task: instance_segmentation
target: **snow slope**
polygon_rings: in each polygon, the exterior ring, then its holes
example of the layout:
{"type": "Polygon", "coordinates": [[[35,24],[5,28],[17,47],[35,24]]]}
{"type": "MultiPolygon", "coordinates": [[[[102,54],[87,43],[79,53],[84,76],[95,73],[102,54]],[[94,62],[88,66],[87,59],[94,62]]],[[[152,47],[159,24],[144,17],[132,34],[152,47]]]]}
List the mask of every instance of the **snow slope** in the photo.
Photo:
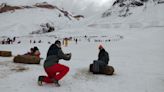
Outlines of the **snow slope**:
{"type": "MultiPolygon", "coordinates": [[[[0,70],[1,76],[0,83],[0,87],[3,92],[7,92],[11,91],[16,92],[25,92],[29,91],[34,92],[38,91],[43,92],[47,91],[50,92],[54,91],[67,92],[78,92],[76,91],[83,92],[83,91],[90,92],[92,91],[97,92],[102,91],[107,92],[111,91],[116,92],[146,92],[144,91],[152,92],[156,91],[158,92],[162,92],[164,91],[163,87],[164,83],[163,79],[164,75],[163,60],[164,51],[163,48],[164,44],[163,37],[164,32],[162,28],[142,29],[142,32],[140,29],[134,30],[136,29],[127,29],[125,32],[120,29],[114,29],[110,31],[101,29],[86,29],[88,28],[82,30],[91,31],[86,35],[91,35],[98,36],[95,38],[91,38],[91,42],[89,42],[82,37],[78,37],[82,40],[77,43],[76,45],[73,41],[66,47],[63,46],[63,52],[72,52],[72,58],[70,62],[66,62],[62,60],[61,63],[66,65],[70,67],[70,71],[66,77],[61,80],[60,83],[62,85],[59,89],[53,85],[45,84],[41,87],[37,85],[37,76],[45,74],[43,67],[44,60],[42,60],[40,65],[32,65],[16,64],[12,63],[12,58],[0,58],[1,64],[0,63],[1,68],[0,70]],[[113,76],[99,75],[94,75],[88,72],[89,65],[93,60],[97,59],[98,47],[99,44],[103,44],[103,45],[110,55],[110,60],[109,65],[113,65],[115,69],[115,73],[113,76]],[[20,66],[28,69],[22,72],[11,71],[11,69],[15,69],[20,66]],[[113,39],[109,42],[104,42],[104,40],[109,38],[113,39]],[[101,39],[103,42],[95,42],[94,39],[101,39]],[[120,35],[124,37],[120,40],[116,35],[120,35]],[[102,37],[106,33],[107,38],[102,37]]],[[[42,54],[41,56],[45,59],[49,45],[45,42],[38,44],[31,44],[26,40],[25,43],[12,45],[1,45],[1,50],[11,50],[14,55],[22,54],[29,50],[30,47],[34,46],[38,46],[42,54]]],[[[53,43],[56,39],[51,39],[53,43]]]]}
{"type": "MultiPolygon", "coordinates": [[[[163,27],[164,25],[164,21],[160,21],[163,20],[164,20],[164,12],[163,7],[164,9],[164,5],[163,3],[159,4],[156,4],[156,2],[153,2],[150,0],[147,3],[142,6],[131,6],[130,5],[129,10],[126,16],[124,17],[121,15],[125,14],[126,8],[128,6],[123,7],[115,6],[113,6],[103,13],[102,15],[104,14],[108,14],[109,12],[109,15],[103,18],[101,19],[103,20],[96,20],[92,22],[95,24],[101,24],[98,26],[105,25],[103,24],[108,25],[109,28],[112,27],[116,28],[121,27],[126,27],[137,28],[154,27],[163,27]],[[129,12],[130,15],[128,15],[129,12]]],[[[130,0],[124,0],[127,1],[132,1],[130,0]]]]}
{"type": "MultiPolygon", "coordinates": [[[[16,10],[15,12],[11,12],[3,13],[0,15],[0,22],[1,26],[0,31],[1,35],[6,35],[11,36],[13,35],[18,36],[27,35],[30,33],[39,29],[41,24],[50,23],[54,26],[56,31],[66,28],[70,28],[72,26],[81,26],[79,24],[81,20],[79,21],[73,18],[70,20],[62,14],[62,17],[59,17],[59,14],[61,14],[58,10],[54,9],[50,10],[46,9],[42,9],[36,8],[37,9],[32,9],[16,10]],[[11,30],[14,33],[10,34],[11,30]],[[26,32],[21,32],[24,31],[26,32]],[[7,26],[6,24],[7,22],[7,26]]],[[[46,0],[46,2],[56,6],[69,12],[70,14],[75,15],[82,15],[86,18],[90,16],[93,16],[94,13],[95,15],[98,11],[101,12],[99,11],[105,8],[102,8],[110,4],[105,4],[105,6],[97,6],[99,5],[92,6],[90,6],[95,4],[92,4],[97,2],[91,2],[87,3],[87,1],[83,0],[79,2],[78,2],[75,0],[69,0],[65,1],[61,0],[62,1],[54,0],[46,0]],[[70,2],[73,2],[72,5],[67,4],[70,2]],[[85,7],[84,5],[85,3],[85,7]],[[94,11],[95,10],[97,11],[94,11]]],[[[14,0],[10,1],[6,0],[1,0],[0,3],[6,3],[10,5],[14,5],[19,6],[19,5],[24,6],[22,5],[27,5],[31,6],[37,3],[45,2],[42,0],[34,0],[36,1],[30,0],[14,0]]]]}
{"type": "MultiPolygon", "coordinates": [[[[163,19],[162,14],[163,4],[161,4],[153,7],[152,5],[143,12],[141,12],[142,8],[133,10],[137,14],[126,18],[120,18],[112,16],[107,18],[102,19],[98,13],[96,16],[90,17],[84,20],[81,20],[79,24],[73,23],[64,18],[60,20],[53,17],[54,11],[43,9],[21,10],[14,13],[6,13],[0,14],[0,20],[4,20],[0,22],[0,31],[1,39],[3,35],[4,36],[18,36],[17,41],[21,41],[20,45],[16,43],[9,45],[0,45],[0,50],[10,50],[14,56],[19,54],[23,54],[27,52],[30,48],[34,46],[38,46],[40,50],[41,54],[42,60],[40,65],[35,65],[21,64],[13,63],[13,57],[8,58],[0,57],[0,87],[1,91],[6,92],[37,92],[35,91],[44,92],[100,92],[100,91],[107,92],[163,92],[164,90],[163,85],[164,87],[164,57],[163,59],[164,53],[164,38],[164,34],[163,19]],[[63,60],[59,62],[70,67],[69,73],[60,81],[61,87],[56,87],[52,84],[45,84],[42,86],[37,86],[37,79],[39,75],[45,75],[43,67],[43,63],[46,57],[47,49],[51,45],[47,43],[49,42],[53,43],[55,40],[64,38],[65,37],[69,37],[78,38],[78,43],[76,44],[73,40],[69,42],[68,47],[62,46],[65,53],[71,52],[72,56],[71,60],[67,62],[63,60]],[[110,76],[104,75],[94,75],[88,72],[89,66],[97,57],[98,51],[98,47],[101,43],[109,53],[110,57],[109,65],[112,65],[115,69],[114,75],[110,76]],[[63,24],[61,28],[55,32],[45,34],[37,35],[29,35],[30,31],[38,29],[39,24],[47,21],[53,22],[55,26],[55,24],[63,24]],[[129,26],[136,23],[131,20],[137,21],[142,26],[129,26]],[[30,43],[30,40],[35,40],[37,41],[42,40],[42,43],[30,43]],[[157,14],[151,14],[152,8],[157,14]],[[31,20],[29,18],[34,16],[38,17],[31,20]],[[18,72],[19,68],[24,68],[24,71],[19,71],[18,72]],[[87,38],[83,37],[87,35],[87,38]],[[153,25],[150,23],[154,23],[153,25]],[[151,25],[150,27],[147,25],[151,25]],[[111,40],[110,42],[107,40],[111,40]]],[[[25,3],[26,0],[24,2],[20,0],[13,0],[8,3],[14,4],[25,3]],[[19,3],[16,1],[20,1],[19,3]]],[[[88,14],[90,13],[86,12],[88,14]]]]}

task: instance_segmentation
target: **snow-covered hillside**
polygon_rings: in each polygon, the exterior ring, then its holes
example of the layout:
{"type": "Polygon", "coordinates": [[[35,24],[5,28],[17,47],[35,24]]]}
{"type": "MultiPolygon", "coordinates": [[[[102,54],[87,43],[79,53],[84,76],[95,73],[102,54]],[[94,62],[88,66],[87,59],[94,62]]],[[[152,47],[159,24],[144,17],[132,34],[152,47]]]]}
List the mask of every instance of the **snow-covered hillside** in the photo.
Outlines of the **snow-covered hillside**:
{"type": "MultiPolygon", "coordinates": [[[[106,11],[112,3],[107,3],[115,1],[97,0],[49,0],[43,0],[49,3],[67,11],[73,15],[84,15],[85,18],[78,20],[74,19],[70,20],[66,17],[59,17],[59,11],[55,9],[34,8],[11,11],[3,13],[0,13],[0,41],[6,40],[8,37],[12,38],[16,35],[16,41],[12,44],[0,44],[0,51],[8,50],[12,52],[13,57],[0,57],[0,90],[3,92],[65,92],[101,92],[99,91],[108,92],[164,92],[164,57],[164,20],[163,3],[157,4],[150,2],[146,3],[146,9],[144,5],[139,7],[131,7],[129,11],[133,14],[121,18],[118,13],[122,7],[118,7],[118,5],[112,6],[111,10],[106,11]],[[62,60],[59,62],[71,68],[66,76],[60,81],[61,87],[56,87],[52,84],[43,84],[43,86],[37,86],[37,79],[39,75],[46,75],[46,74],[43,68],[43,63],[46,57],[47,51],[50,45],[55,42],[56,39],[63,41],[64,38],[73,38],[68,42],[68,46],[62,46],[63,52],[67,53],[72,52],[72,57],[69,62],[62,60]],[[98,47],[101,43],[109,54],[110,58],[109,65],[112,65],[115,69],[114,75],[110,76],[106,75],[94,75],[88,71],[91,63],[98,58],[98,47]],[[42,59],[40,65],[34,65],[13,63],[14,56],[26,53],[32,46],[36,46],[40,49],[42,59]],[[49,33],[39,34],[29,34],[42,28],[40,25],[48,23],[55,27],[55,31],[49,33]],[[102,17],[103,12],[104,14],[112,11],[111,16],[102,17]],[[78,39],[77,44],[73,39],[78,39]]],[[[15,6],[30,6],[44,1],[42,0],[0,0],[0,4],[5,3],[15,6]]]]}
{"type": "Polygon", "coordinates": [[[35,31],[40,30],[41,26],[39,25],[43,25],[47,23],[52,24],[50,25],[54,26],[55,30],[56,31],[63,28],[69,27],[69,24],[72,24],[73,22],[77,22],[79,21],[74,18],[70,19],[57,9],[49,9],[35,8],[32,8],[28,9],[24,9],[12,11],[7,12],[3,13],[0,14],[1,17],[0,18],[1,22],[0,20],[1,27],[0,29],[1,35],[11,35],[16,36],[27,35],[32,32],[35,31]],[[12,31],[12,34],[9,33],[12,31]]]}
{"type": "MultiPolygon", "coordinates": [[[[97,15],[101,14],[97,12],[101,12],[102,14],[102,8],[104,11],[104,8],[107,9],[107,5],[111,5],[110,3],[105,4],[101,3],[102,4],[92,1],[91,0],[88,4],[86,0],[78,1],[77,3],[77,0],[45,0],[47,3],[55,6],[59,8],[60,10],[67,11],[69,16],[71,19],[71,20],[61,12],[57,9],[48,9],[34,8],[19,10],[11,11],[4,13],[0,14],[0,22],[1,26],[0,31],[1,35],[7,35],[5,34],[12,35],[10,34],[11,30],[13,32],[12,34],[17,36],[23,35],[27,35],[32,32],[40,29],[40,25],[44,24],[49,23],[54,26],[56,31],[66,28],[69,28],[73,26],[82,26],[78,24],[81,22],[79,21],[81,21],[91,16],[97,15]],[[78,20],[72,17],[77,15],[85,16],[79,20],[78,20]],[[24,31],[26,32],[21,32],[24,31]],[[6,24],[7,22],[7,26],[6,24]]],[[[25,1],[19,0],[14,0],[10,1],[8,0],[1,0],[0,3],[7,3],[8,5],[17,6],[29,6],[36,5],[34,4],[45,2],[42,0],[23,0],[25,1]]]]}
{"type": "Polygon", "coordinates": [[[158,3],[163,1],[159,0],[158,2],[158,0],[153,2],[152,0],[148,0],[147,2],[143,2],[138,0],[118,0],[114,2],[112,7],[103,13],[101,17],[104,19],[96,21],[92,22],[95,24],[100,24],[97,26],[102,26],[104,25],[109,28],[112,27],[117,28],[122,27],[139,28],[156,27],[163,27],[164,25],[164,21],[160,21],[163,20],[164,20],[164,12],[163,7],[164,9],[164,3],[158,3]],[[135,2],[140,2],[141,4],[141,6],[137,3],[135,2]],[[106,21],[107,20],[109,21],[106,21]]]}

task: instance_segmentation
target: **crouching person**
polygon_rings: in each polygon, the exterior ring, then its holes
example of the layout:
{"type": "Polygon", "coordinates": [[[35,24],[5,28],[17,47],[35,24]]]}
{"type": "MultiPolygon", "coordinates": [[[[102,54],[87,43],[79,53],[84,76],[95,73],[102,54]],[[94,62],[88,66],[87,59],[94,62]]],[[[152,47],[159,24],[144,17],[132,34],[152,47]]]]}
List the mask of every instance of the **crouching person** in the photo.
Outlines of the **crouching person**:
{"type": "Polygon", "coordinates": [[[69,60],[71,59],[71,53],[65,54],[63,52],[61,48],[61,43],[58,39],[56,42],[55,40],[55,43],[51,45],[48,51],[46,61],[45,59],[44,66],[45,72],[46,72],[48,76],[39,76],[38,79],[38,85],[41,86],[42,84],[42,82],[49,83],[53,83],[58,87],[60,86],[59,81],[60,80],[66,75],[69,70],[69,67],[65,66],[66,65],[59,64],[59,61],[60,59],[69,60]]]}
{"type": "Polygon", "coordinates": [[[99,47],[99,49],[98,60],[94,60],[93,64],[90,65],[90,72],[94,72],[92,73],[97,74],[103,73],[100,71],[103,71],[104,67],[108,66],[109,58],[108,51],[107,53],[101,44],[99,47]]]}

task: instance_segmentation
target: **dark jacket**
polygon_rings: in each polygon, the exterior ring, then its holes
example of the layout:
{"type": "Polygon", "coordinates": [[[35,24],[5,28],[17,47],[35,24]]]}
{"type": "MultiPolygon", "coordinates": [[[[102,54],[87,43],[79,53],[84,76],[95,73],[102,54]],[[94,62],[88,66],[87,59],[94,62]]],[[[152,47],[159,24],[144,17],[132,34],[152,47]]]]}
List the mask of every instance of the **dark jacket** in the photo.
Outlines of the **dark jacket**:
{"type": "Polygon", "coordinates": [[[54,44],[52,44],[49,49],[47,55],[47,57],[44,63],[44,67],[46,68],[47,67],[53,66],[55,64],[59,63],[59,60],[62,59],[66,60],[70,60],[71,56],[70,54],[64,54],[62,50],[60,50],[62,49],[58,47],[54,44]]]}
{"type": "Polygon", "coordinates": [[[105,49],[101,49],[98,55],[98,61],[101,61],[107,65],[109,61],[109,57],[108,52],[105,51],[105,49]]]}

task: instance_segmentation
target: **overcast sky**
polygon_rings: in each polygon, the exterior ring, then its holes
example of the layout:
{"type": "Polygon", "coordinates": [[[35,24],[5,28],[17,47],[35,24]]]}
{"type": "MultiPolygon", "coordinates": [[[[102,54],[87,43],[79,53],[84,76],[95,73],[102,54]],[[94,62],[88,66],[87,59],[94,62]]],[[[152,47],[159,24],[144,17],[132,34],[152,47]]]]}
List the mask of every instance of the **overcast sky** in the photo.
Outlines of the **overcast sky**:
{"type": "Polygon", "coordinates": [[[94,12],[101,11],[105,11],[105,10],[110,8],[110,7],[113,3],[116,0],[0,0],[0,4],[3,3],[7,3],[11,5],[34,5],[32,4],[43,2],[47,2],[51,4],[55,5],[61,8],[65,8],[63,9],[74,12],[75,11],[80,13],[82,11],[78,11],[80,10],[85,11],[82,13],[91,13],[92,15],[92,11],[94,12]]]}
{"type": "MultiPolygon", "coordinates": [[[[86,1],[84,2],[89,3],[93,2],[97,4],[98,5],[104,5],[106,3],[114,1],[115,0],[32,0],[35,2],[41,2],[48,1],[46,2],[60,1],[70,1],[77,2],[86,1]]],[[[22,2],[20,1],[24,2],[28,2],[27,3],[31,2],[31,0],[0,0],[0,3],[9,2],[22,2]]]]}

